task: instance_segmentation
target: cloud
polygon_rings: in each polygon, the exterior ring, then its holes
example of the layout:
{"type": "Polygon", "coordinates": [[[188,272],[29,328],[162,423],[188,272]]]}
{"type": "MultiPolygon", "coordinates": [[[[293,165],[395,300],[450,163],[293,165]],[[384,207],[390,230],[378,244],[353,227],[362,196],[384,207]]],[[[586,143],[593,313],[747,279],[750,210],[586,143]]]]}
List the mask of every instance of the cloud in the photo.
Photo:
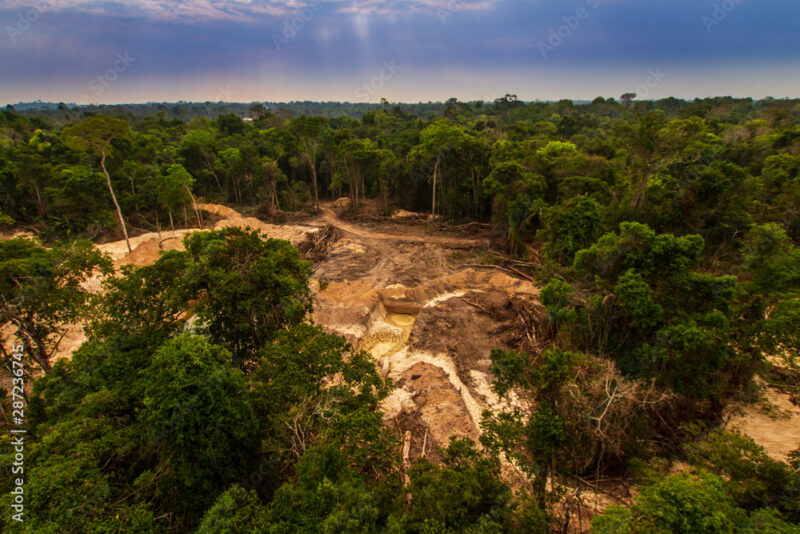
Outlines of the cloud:
{"type": "Polygon", "coordinates": [[[0,9],[14,10],[35,8],[42,13],[53,12],[78,12],[97,15],[105,15],[121,17],[150,17],[167,20],[181,21],[204,20],[238,20],[243,21],[254,20],[260,16],[283,16],[295,9],[302,8],[304,4],[293,0],[272,1],[268,0],[37,0],[0,0],[0,9]]]}
{"type": "Polygon", "coordinates": [[[123,17],[137,17],[146,16],[166,20],[190,22],[196,20],[219,20],[252,21],[265,17],[284,17],[305,9],[326,6],[339,13],[363,15],[371,14],[386,15],[395,15],[407,13],[432,13],[488,10],[502,0],[37,0],[0,0],[0,10],[30,9],[35,8],[41,12],[69,11],[123,17]]]}

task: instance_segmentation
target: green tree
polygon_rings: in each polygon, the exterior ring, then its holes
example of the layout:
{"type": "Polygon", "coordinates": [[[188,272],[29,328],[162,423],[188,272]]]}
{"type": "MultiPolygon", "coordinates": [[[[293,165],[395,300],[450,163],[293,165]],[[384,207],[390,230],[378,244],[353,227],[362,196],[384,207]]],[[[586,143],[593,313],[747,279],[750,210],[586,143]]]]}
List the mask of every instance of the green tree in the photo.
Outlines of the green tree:
{"type": "Polygon", "coordinates": [[[188,262],[182,285],[197,301],[193,309],[200,320],[201,329],[208,333],[212,340],[229,348],[238,364],[256,357],[258,352],[279,330],[302,322],[311,310],[311,294],[307,284],[312,271],[310,265],[301,259],[298,251],[286,241],[261,238],[257,230],[249,231],[236,228],[227,228],[219,231],[190,233],[184,240],[188,262]]]}
{"type": "Polygon", "coordinates": [[[409,159],[419,159],[432,160],[433,166],[431,177],[432,183],[432,193],[431,214],[436,215],[437,184],[441,188],[441,177],[444,171],[443,167],[446,163],[446,156],[457,150],[464,137],[464,133],[462,129],[446,120],[438,120],[426,127],[420,134],[420,143],[409,152],[409,159]]]}
{"type": "MultiPolygon", "coordinates": [[[[22,343],[28,356],[46,373],[52,373],[52,358],[57,352],[68,327],[87,318],[90,311],[89,304],[90,293],[84,286],[84,280],[97,272],[108,275],[112,270],[110,260],[87,241],[78,241],[68,245],[61,245],[48,249],[35,241],[23,237],[0,241],[0,293],[2,300],[0,307],[0,324],[12,326],[14,334],[22,343]]],[[[10,355],[5,352],[6,338],[2,339],[4,363],[10,367],[10,355]]]]}
{"type": "Polygon", "coordinates": [[[687,440],[683,447],[686,457],[693,465],[716,474],[722,478],[727,493],[736,501],[737,505],[751,512],[763,508],[773,509],[785,519],[797,523],[800,519],[800,472],[788,464],[771,458],[763,449],[749,437],[739,433],[715,429],[702,436],[687,440]]]}
{"type": "Polygon", "coordinates": [[[525,241],[531,236],[535,227],[533,221],[538,215],[545,203],[543,198],[546,186],[543,180],[534,173],[525,171],[522,165],[515,160],[498,164],[482,182],[483,193],[492,199],[492,217],[495,225],[503,231],[506,237],[507,248],[516,254],[524,250],[525,241]]]}
{"type": "Polygon", "coordinates": [[[326,126],[325,120],[320,117],[308,117],[303,115],[292,120],[290,124],[290,128],[295,134],[300,141],[301,150],[303,157],[311,172],[314,207],[316,208],[319,202],[317,171],[317,162],[316,162],[320,139],[326,126]]]}
{"type": "Polygon", "coordinates": [[[183,521],[192,522],[209,506],[221,488],[246,475],[248,466],[257,449],[257,423],[247,396],[246,382],[242,371],[230,368],[230,354],[221,347],[212,345],[203,337],[184,334],[164,344],[154,355],[142,378],[144,385],[142,408],[139,418],[149,431],[150,446],[158,454],[159,462],[154,468],[152,476],[163,472],[155,496],[163,507],[174,510],[182,510],[188,515],[183,521]]]}
{"type": "Polygon", "coordinates": [[[196,214],[198,225],[201,225],[199,213],[194,203],[194,199],[191,190],[195,180],[181,164],[173,164],[168,167],[166,174],[162,178],[159,189],[159,202],[168,210],[171,229],[174,229],[173,220],[173,212],[178,209],[183,209],[185,219],[187,218],[186,213],[186,205],[191,203],[196,214]]]}
{"type": "Polygon", "coordinates": [[[267,532],[269,527],[266,515],[266,508],[262,505],[254,491],[249,491],[238,485],[233,485],[217,499],[216,503],[205,513],[202,522],[197,530],[197,534],[237,534],[247,532],[267,532]]]}
{"type": "Polygon", "coordinates": [[[600,213],[600,207],[596,201],[590,197],[584,196],[579,196],[568,201],[566,205],[560,206],[553,206],[545,211],[544,220],[544,227],[541,235],[545,244],[545,250],[548,257],[553,261],[566,265],[571,264],[577,251],[586,248],[595,242],[599,236],[601,220],[600,213]]]}
{"type": "Polygon", "coordinates": [[[737,507],[732,498],[726,493],[721,479],[707,472],[702,471],[697,474],[682,473],[645,487],[629,510],[615,505],[609,506],[605,512],[592,520],[593,532],[600,534],[636,534],[641,533],[670,534],[675,532],[710,533],[744,533],[767,532],[779,534],[794,534],[800,531],[800,527],[783,522],[768,510],[759,510],[748,517],[747,512],[737,507]]]}
{"type": "Polygon", "coordinates": [[[400,519],[406,533],[427,532],[435,525],[444,532],[465,532],[479,522],[492,523],[500,533],[503,526],[511,525],[512,505],[512,493],[510,487],[503,482],[500,476],[500,464],[496,457],[487,457],[478,452],[469,439],[452,440],[443,453],[444,457],[441,466],[424,459],[416,462],[409,473],[410,483],[407,489],[409,500],[407,508],[400,519]]]}
{"type": "Polygon", "coordinates": [[[101,115],[93,115],[79,123],[65,128],[63,135],[68,145],[75,150],[86,151],[100,157],[100,165],[106,180],[109,191],[117,212],[119,223],[129,250],[132,251],[125,222],[111,182],[111,178],[106,167],[106,159],[112,150],[112,143],[116,140],[127,139],[131,133],[128,123],[123,120],[101,115]]]}

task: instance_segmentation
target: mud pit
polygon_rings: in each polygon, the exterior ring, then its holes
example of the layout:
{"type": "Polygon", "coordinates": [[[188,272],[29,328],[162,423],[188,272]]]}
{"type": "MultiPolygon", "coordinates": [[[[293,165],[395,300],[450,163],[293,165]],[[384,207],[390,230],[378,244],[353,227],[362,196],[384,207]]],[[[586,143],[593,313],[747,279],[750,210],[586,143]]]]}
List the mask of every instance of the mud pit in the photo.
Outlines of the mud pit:
{"type": "Polygon", "coordinates": [[[316,265],[313,279],[320,281],[314,316],[316,322],[332,332],[346,337],[353,346],[372,354],[383,377],[390,379],[396,388],[383,404],[384,421],[402,435],[411,430],[411,458],[421,456],[436,457],[438,447],[447,445],[452,437],[478,438],[482,414],[485,409],[499,407],[499,402],[491,388],[489,355],[492,349],[516,347],[524,333],[517,319],[516,306],[522,301],[538,306],[538,290],[530,283],[501,273],[460,268],[448,260],[455,250],[482,248],[483,240],[470,238],[399,236],[356,228],[333,219],[329,211],[323,211],[323,219],[341,230],[341,237],[330,246],[328,256],[316,265]]]}

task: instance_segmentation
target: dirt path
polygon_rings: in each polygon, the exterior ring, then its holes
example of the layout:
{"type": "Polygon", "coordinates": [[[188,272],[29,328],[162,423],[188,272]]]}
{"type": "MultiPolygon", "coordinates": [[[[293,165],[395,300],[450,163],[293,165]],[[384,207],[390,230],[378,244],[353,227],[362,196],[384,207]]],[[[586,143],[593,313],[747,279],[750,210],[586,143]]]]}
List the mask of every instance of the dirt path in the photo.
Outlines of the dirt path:
{"type": "Polygon", "coordinates": [[[320,214],[315,220],[331,225],[355,236],[365,238],[389,241],[399,241],[415,243],[433,243],[444,246],[456,248],[470,247],[479,248],[489,246],[489,240],[446,236],[404,234],[404,235],[384,233],[375,231],[343,221],[335,213],[330,204],[320,204],[320,214]]]}

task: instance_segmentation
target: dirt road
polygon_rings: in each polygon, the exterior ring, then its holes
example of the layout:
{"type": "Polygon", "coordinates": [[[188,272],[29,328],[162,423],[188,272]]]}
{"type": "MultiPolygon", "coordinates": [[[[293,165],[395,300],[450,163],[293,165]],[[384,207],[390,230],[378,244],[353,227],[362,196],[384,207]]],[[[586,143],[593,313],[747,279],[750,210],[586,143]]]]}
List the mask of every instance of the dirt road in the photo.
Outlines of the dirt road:
{"type": "Polygon", "coordinates": [[[448,247],[462,248],[466,247],[485,248],[489,247],[489,239],[464,238],[458,237],[429,235],[416,235],[412,233],[402,234],[392,234],[374,231],[362,226],[357,226],[346,222],[337,217],[332,207],[332,203],[324,203],[319,206],[321,213],[315,220],[325,224],[329,224],[355,236],[365,238],[416,243],[433,243],[448,247]]]}

